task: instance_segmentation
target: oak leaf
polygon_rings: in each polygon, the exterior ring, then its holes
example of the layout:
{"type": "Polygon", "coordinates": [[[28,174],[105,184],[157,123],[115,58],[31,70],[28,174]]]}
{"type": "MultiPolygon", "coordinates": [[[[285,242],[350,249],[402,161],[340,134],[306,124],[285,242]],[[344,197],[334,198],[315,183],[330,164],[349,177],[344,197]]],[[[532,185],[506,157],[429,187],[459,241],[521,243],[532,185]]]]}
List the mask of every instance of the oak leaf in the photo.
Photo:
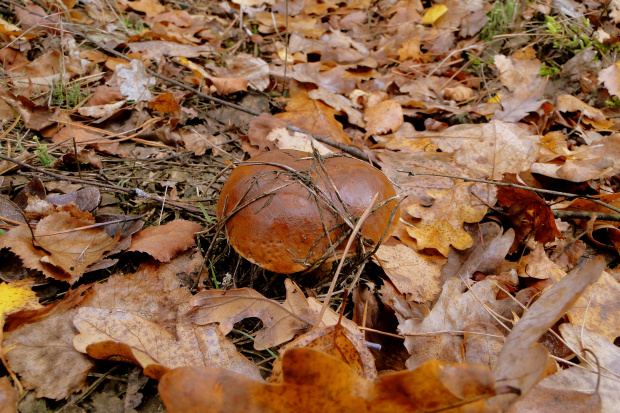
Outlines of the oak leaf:
{"type": "MultiPolygon", "coordinates": [[[[535,193],[525,188],[519,188],[502,186],[498,188],[497,199],[499,204],[506,208],[506,212],[512,223],[516,233],[515,246],[529,236],[533,236],[534,240],[544,244],[552,242],[557,238],[563,239],[561,232],[557,229],[552,211],[545,201],[535,193]]],[[[515,178],[506,176],[504,180],[515,184],[517,183],[515,178]]]]}
{"type": "Polygon", "coordinates": [[[428,195],[434,199],[433,204],[427,207],[420,204],[413,204],[407,208],[407,212],[414,217],[423,219],[418,223],[407,227],[407,232],[418,241],[419,249],[430,248],[435,248],[445,256],[448,255],[450,245],[461,250],[468,248],[473,245],[473,239],[463,228],[463,223],[473,223],[481,221],[486,213],[487,207],[471,194],[473,183],[460,183],[449,189],[441,191],[427,191],[428,195]]]}
{"type": "MultiPolygon", "coordinates": [[[[218,322],[223,333],[228,334],[232,329],[234,324],[246,318],[253,317],[260,318],[263,322],[263,327],[256,335],[255,349],[259,350],[275,346],[290,340],[296,335],[305,331],[315,323],[321,309],[322,304],[313,298],[306,298],[300,288],[288,279],[284,281],[287,294],[286,301],[282,304],[266,298],[251,288],[245,288],[230,290],[206,290],[192,297],[190,303],[194,308],[190,314],[192,320],[195,324],[204,325],[218,322]]],[[[326,325],[335,325],[338,321],[338,314],[329,308],[323,317],[322,322],[326,325]]],[[[349,331],[358,332],[356,325],[349,320],[343,319],[343,324],[349,331]]]]}
{"type": "Polygon", "coordinates": [[[112,249],[120,237],[120,233],[114,238],[109,236],[104,229],[88,227],[96,223],[94,217],[88,212],[82,212],[73,203],[55,209],[51,214],[42,219],[32,233],[29,229],[24,226],[16,227],[0,238],[0,248],[9,248],[21,258],[26,267],[43,272],[46,276],[73,284],[87,271],[89,266],[96,263],[103,257],[104,253],[112,249]]]}
{"type": "Polygon", "coordinates": [[[364,120],[366,123],[366,136],[377,134],[384,134],[395,131],[403,124],[404,120],[402,108],[400,104],[392,100],[386,100],[367,108],[364,114],[364,120]]]}
{"type": "Polygon", "coordinates": [[[166,372],[159,384],[160,395],[169,413],[258,411],[265,412],[279,412],[302,411],[310,413],[371,413],[404,411],[439,411],[464,412],[468,411],[493,412],[498,410],[486,405],[486,400],[494,394],[492,376],[489,370],[481,366],[465,364],[446,364],[433,360],[412,371],[383,375],[376,384],[364,380],[343,362],[331,356],[305,348],[295,348],[283,355],[283,384],[265,384],[222,369],[186,367],[166,372]]]}
{"type": "MultiPolygon", "coordinates": [[[[5,356],[12,370],[18,374],[25,388],[36,390],[37,397],[46,397],[59,400],[68,397],[73,393],[86,387],[88,373],[94,366],[92,359],[76,350],[72,341],[76,333],[73,320],[78,308],[86,306],[110,310],[116,309],[136,313],[166,329],[170,334],[176,334],[176,326],[181,315],[179,307],[187,302],[191,296],[187,288],[181,288],[176,273],[189,273],[192,267],[182,255],[165,264],[154,262],[143,264],[135,273],[114,275],[105,283],[97,283],[93,286],[82,286],[75,290],[71,290],[61,301],[35,312],[21,314],[21,318],[10,322],[11,332],[5,333],[5,345],[12,348],[5,356]],[[176,267],[179,260],[182,268],[176,267]]],[[[198,259],[193,266],[200,266],[202,260],[198,259]]]]}
{"type": "Polygon", "coordinates": [[[564,322],[559,328],[563,338],[574,351],[581,356],[579,366],[563,369],[539,382],[525,398],[517,402],[511,412],[520,413],[535,411],[542,408],[551,413],[570,412],[609,412],[614,411],[620,402],[620,394],[618,390],[618,381],[611,376],[620,374],[620,349],[604,337],[578,325],[564,322]],[[592,358],[592,354],[596,354],[596,359],[592,358]],[[587,348],[588,352],[583,351],[587,348]]]}
{"type": "Polygon", "coordinates": [[[492,180],[501,179],[504,173],[517,173],[525,171],[536,161],[540,146],[539,137],[530,133],[516,124],[494,120],[486,124],[470,124],[453,126],[441,132],[442,137],[431,140],[444,152],[453,153],[457,162],[480,176],[484,176],[492,180]]]}
{"type": "Polygon", "coordinates": [[[162,370],[176,368],[182,366],[207,366],[227,369],[259,380],[260,375],[257,367],[238,353],[235,346],[223,336],[216,325],[199,327],[187,324],[176,324],[177,338],[157,324],[130,312],[83,307],[79,309],[72,322],[80,333],[73,338],[73,344],[77,350],[98,359],[106,359],[118,356],[130,359],[142,366],[153,377],[157,379],[162,370]]]}
{"type": "Polygon", "coordinates": [[[383,269],[390,280],[401,293],[406,295],[413,301],[422,303],[433,300],[440,291],[439,285],[439,281],[441,273],[441,268],[446,260],[436,256],[426,255],[419,252],[402,244],[395,245],[381,245],[375,254],[373,258],[383,269]]]}
{"type": "MultiPolygon", "coordinates": [[[[360,376],[370,381],[377,380],[377,372],[374,359],[363,339],[364,335],[360,333],[353,334],[343,328],[339,323],[332,326],[314,329],[300,336],[293,341],[285,345],[279,350],[279,354],[284,355],[288,351],[295,348],[307,348],[319,351],[323,353],[328,354],[344,362],[360,376]]],[[[272,383],[281,383],[283,378],[282,357],[278,357],[274,362],[272,368],[272,373],[268,381],[272,383]]]]}
{"type": "Polygon", "coordinates": [[[422,320],[411,318],[399,324],[399,331],[406,336],[405,345],[411,356],[407,362],[407,368],[414,368],[431,359],[438,359],[442,361],[463,362],[463,340],[461,336],[464,332],[471,331],[469,327],[483,323],[494,323],[495,320],[491,312],[510,316],[512,301],[507,302],[495,299],[500,288],[492,280],[486,280],[473,284],[468,291],[464,291],[465,287],[461,280],[453,277],[447,280],[437,302],[428,316],[422,320]]]}

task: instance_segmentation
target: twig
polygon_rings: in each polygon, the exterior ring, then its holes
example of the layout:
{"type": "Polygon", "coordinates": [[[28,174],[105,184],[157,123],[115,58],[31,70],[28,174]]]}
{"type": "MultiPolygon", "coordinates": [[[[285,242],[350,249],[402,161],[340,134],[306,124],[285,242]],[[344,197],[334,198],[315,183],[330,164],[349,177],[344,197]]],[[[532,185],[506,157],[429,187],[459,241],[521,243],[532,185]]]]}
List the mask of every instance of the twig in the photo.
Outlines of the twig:
{"type": "Polygon", "coordinates": [[[594,217],[600,221],[620,221],[620,214],[613,214],[597,212],[589,211],[582,211],[560,210],[551,210],[555,218],[570,219],[590,219],[594,217]]]}
{"type": "Polygon", "coordinates": [[[457,179],[469,182],[474,182],[514,188],[527,190],[535,192],[570,198],[579,198],[586,199],[610,209],[616,212],[620,213],[620,209],[591,196],[587,195],[581,195],[562,192],[544,189],[533,188],[511,183],[499,182],[454,175],[448,174],[435,173],[412,171],[397,169],[398,172],[408,173],[411,176],[421,175],[419,176],[436,176],[457,179]]]}
{"type": "Polygon", "coordinates": [[[313,330],[319,327],[321,323],[336,285],[339,276],[351,246],[361,228],[362,225],[371,212],[378,197],[378,193],[376,193],[371,200],[368,206],[358,221],[351,234],[342,255],[342,257],[333,278],[317,320],[314,325],[313,330]]]}

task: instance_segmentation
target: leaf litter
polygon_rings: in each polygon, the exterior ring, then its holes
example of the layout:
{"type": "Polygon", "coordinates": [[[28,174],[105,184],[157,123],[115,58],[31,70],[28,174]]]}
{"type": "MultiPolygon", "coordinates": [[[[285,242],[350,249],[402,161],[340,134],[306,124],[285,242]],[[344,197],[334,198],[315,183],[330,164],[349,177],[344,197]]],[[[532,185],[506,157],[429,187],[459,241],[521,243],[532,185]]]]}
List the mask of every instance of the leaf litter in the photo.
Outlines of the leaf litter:
{"type": "Polygon", "coordinates": [[[6,0],[0,22],[0,40],[5,82],[0,90],[0,325],[0,411],[160,411],[308,411],[612,411],[618,403],[618,254],[620,243],[618,208],[620,73],[617,65],[619,12],[615,2],[538,3],[381,1],[374,3],[265,0],[175,4],[158,0],[123,1],[110,5],[45,1],[34,4],[6,0]],[[400,198],[402,212],[392,235],[379,246],[365,244],[347,260],[340,270],[327,264],[309,274],[277,275],[246,262],[231,249],[215,213],[219,192],[231,169],[248,157],[275,149],[307,151],[314,161],[339,151],[373,163],[390,178],[400,198]],[[326,294],[332,278],[337,276],[334,296],[326,294]]]}

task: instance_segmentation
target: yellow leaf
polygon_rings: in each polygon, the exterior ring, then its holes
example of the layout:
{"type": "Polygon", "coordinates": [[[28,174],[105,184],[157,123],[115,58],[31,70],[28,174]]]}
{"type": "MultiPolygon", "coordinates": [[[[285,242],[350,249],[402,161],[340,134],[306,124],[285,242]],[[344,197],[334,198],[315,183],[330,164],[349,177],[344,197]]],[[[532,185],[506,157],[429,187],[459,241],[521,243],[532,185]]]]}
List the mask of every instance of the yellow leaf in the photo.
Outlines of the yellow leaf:
{"type": "Polygon", "coordinates": [[[462,183],[448,189],[439,191],[427,191],[427,195],[434,198],[434,202],[430,207],[414,204],[407,208],[407,213],[423,220],[411,227],[406,228],[408,233],[417,240],[419,249],[430,248],[435,248],[445,256],[448,255],[450,244],[461,251],[473,245],[473,239],[463,228],[464,222],[473,223],[481,221],[486,213],[487,207],[469,194],[473,183],[462,183]]]}
{"type": "Polygon", "coordinates": [[[22,280],[8,284],[4,283],[0,283],[0,325],[2,325],[6,316],[15,312],[28,309],[29,310],[35,309],[41,307],[38,301],[36,294],[30,288],[32,284],[31,282],[22,280]]]}
{"type": "Polygon", "coordinates": [[[489,99],[488,103],[500,103],[502,96],[501,94],[496,94],[493,98],[489,99]]]}
{"type": "Polygon", "coordinates": [[[442,4],[438,4],[433,6],[427,10],[422,19],[424,24],[432,24],[440,18],[444,14],[448,11],[448,7],[442,4]]]}

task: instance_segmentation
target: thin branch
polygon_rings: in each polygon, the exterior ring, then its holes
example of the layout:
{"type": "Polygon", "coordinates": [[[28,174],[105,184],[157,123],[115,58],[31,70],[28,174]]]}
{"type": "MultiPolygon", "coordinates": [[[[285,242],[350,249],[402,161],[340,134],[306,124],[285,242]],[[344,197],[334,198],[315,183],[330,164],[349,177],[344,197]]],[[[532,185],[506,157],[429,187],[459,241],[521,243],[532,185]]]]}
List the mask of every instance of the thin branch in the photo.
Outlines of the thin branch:
{"type": "Polygon", "coordinates": [[[436,176],[457,179],[469,182],[474,182],[514,188],[527,190],[535,192],[570,198],[579,198],[586,199],[610,209],[620,214],[620,208],[615,207],[596,198],[588,195],[581,195],[556,191],[544,189],[533,188],[511,183],[499,182],[487,180],[471,178],[467,177],[448,174],[422,172],[397,169],[397,171],[409,174],[411,176],[436,176]]]}

